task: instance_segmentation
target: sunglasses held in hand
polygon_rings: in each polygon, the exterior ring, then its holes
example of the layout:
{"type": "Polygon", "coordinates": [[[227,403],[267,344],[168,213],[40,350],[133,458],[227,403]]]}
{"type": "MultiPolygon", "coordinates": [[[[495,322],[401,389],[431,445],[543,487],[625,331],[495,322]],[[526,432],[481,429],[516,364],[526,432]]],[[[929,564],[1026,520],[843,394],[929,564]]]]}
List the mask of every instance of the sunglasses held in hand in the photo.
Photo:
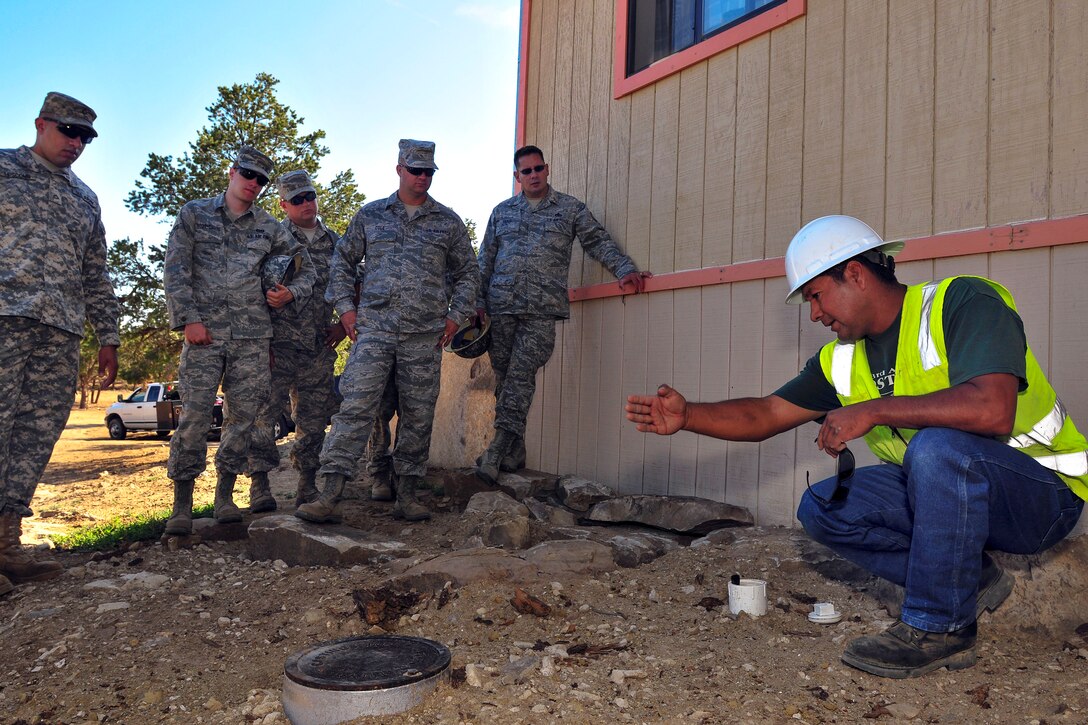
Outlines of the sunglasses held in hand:
{"type": "Polygon", "coordinates": [[[809,474],[806,470],[806,485],[811,496],[825,506],[829,506],[834,502],[841,502],[846,499],[850,489],[845,483],[852,478],[855,468],[855,457],[848,447],[840,451],[837,458],[837,464],[836,485],[829,499],[821,496],[815,492],[809,481],[809,474]]]}

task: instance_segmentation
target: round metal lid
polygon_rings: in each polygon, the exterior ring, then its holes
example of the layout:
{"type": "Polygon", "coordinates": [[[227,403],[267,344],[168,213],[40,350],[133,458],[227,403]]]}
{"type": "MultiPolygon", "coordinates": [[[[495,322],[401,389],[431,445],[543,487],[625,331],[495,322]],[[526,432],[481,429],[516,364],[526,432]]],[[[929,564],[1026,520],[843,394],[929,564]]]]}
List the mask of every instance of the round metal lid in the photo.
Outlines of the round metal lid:
{"type": "Polygon", "coordinates": [[[407,685],[436,676],[447,668],[452,660],[450,650],[440,643],[423,638],[397,635],[352,637],[319,644],[291,655],[285,663],[285,675],[293,681],[309,687],[328,690],[378,690],[407,685]]]}

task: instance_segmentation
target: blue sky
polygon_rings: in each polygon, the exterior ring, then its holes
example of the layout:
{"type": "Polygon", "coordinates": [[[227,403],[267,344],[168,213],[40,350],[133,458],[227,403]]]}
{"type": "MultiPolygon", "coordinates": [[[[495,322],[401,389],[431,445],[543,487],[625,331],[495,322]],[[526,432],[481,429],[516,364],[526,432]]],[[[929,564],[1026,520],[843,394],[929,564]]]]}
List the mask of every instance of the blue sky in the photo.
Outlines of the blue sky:
{"type": "Polygon", "coordinates": [[[218,86],[252,82],[259,71],[279,78],[278,98],[305,118],[303,130],[324,129],[329,150],[318,179],[328,182],[338,170],[352,168],[361,191],[372,201],[394,192],[397,139],[409,137],[436,141],[438,171],[430,193],[439,201],[477,222],[481,235],[492,207],[511,193],[515,125],[519,14],[519,0],[380,0],[242,3],[195,0],[188,2],[89,2],[0,0],[2,14],[0,148],[34,144],[33,121],[47,92],[55,89],[78,98],[96,109],[99,135],[72,168],[99,195],[108,240],[140,236],[151,242],[164,241],[170,223],[130,213],[123,202],[151,152],[180,156],[207,121],[206,107],[215,102],[218,86]]]}

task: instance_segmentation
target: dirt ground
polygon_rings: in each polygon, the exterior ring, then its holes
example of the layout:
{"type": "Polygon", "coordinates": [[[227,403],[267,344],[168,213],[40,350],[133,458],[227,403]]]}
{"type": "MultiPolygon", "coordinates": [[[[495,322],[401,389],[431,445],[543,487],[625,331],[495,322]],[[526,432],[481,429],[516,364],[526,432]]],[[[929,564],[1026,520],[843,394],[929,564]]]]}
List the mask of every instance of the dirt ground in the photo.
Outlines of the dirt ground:
{"type": "MultiPolygon", "coordinates": [[[[1047,626],[1017,610],[1038,598],[1080,598],[1084,579],[1067,573],[1049,579],[1018,576],[1015,592],[1001,610],[980,620],[979,662],[970,669],[901,682],[873,677],[844,666],[838,657],[849,638],[881,631],[893,620],[864,583],[851,585],[824,577],[801,556],[806,537],[797,529],[739,528],[730,544],[680,549],[639,568],[538,583],[526,589],[552,607],[548,618],[518,614],[509,603],[514,587],[503,581],[466,585],[446,603],[427,597],[389,629],[441,641],[452,650],[457,675],[412,712],[358,722],[423,723],[696,723],[844,723],[867,722],[969,723],[1088,723],[1088,628],[1069,623],[1047,626]],[[734,571],[768,580],[769,612],[764,617],[734,616],[707,597],[725,600],[727,579],[734,571]],[[832,601],[846,615],[838,625],[815,625],[805,618],[814,601],[832,601]]],[[[156,543],[102,556],[59,554],[69,572],[55,581],[19,587],[0,602],[0,723],[286,723],[279,701],[286,656],[315,643],[369,631],[353,603],[352,590],[373,586],[388,574],[383,567],[297,568],[248,558],[244,542],[224,542],[175,551],[156,543]]],[[[25,525],[24,544],[44,542],[52,535],[127,512],[169,508],[170,490],[165,475],[167,442],[145,433],[110,441],[102,420],[102,407],[74,412],[33,503],[36,516],[25,525]]],[[[358,501],[346,522],[404,542],[424,555],[458,549],[468,539],[465,518],[452,507],[427,523],[406,526],[389,516],[389,505],[358,501]]],[[[198,483],[198,501],[210,501],[214,480],[209,473],[198,483]]],[[[281,491],[290,487],[290,473],[284,468],[273,476],[281,491]]]]}

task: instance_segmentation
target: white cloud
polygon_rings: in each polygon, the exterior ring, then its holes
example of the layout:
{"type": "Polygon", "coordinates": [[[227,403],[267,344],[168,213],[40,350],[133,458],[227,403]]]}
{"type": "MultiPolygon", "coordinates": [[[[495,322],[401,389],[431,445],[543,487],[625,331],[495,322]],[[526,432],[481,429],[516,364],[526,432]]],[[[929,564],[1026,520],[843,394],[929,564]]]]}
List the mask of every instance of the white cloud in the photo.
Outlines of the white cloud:
{"type": "Polygon", "coordinates": [[[520,5],[513,3],[505,3],[501,6],[475,3],[473,4],[464,4],[457,6],[455,10],[456,14],[476,20],[486,25],[496,28],[514,30],[518,29],[520,21],[520,5]]]}

